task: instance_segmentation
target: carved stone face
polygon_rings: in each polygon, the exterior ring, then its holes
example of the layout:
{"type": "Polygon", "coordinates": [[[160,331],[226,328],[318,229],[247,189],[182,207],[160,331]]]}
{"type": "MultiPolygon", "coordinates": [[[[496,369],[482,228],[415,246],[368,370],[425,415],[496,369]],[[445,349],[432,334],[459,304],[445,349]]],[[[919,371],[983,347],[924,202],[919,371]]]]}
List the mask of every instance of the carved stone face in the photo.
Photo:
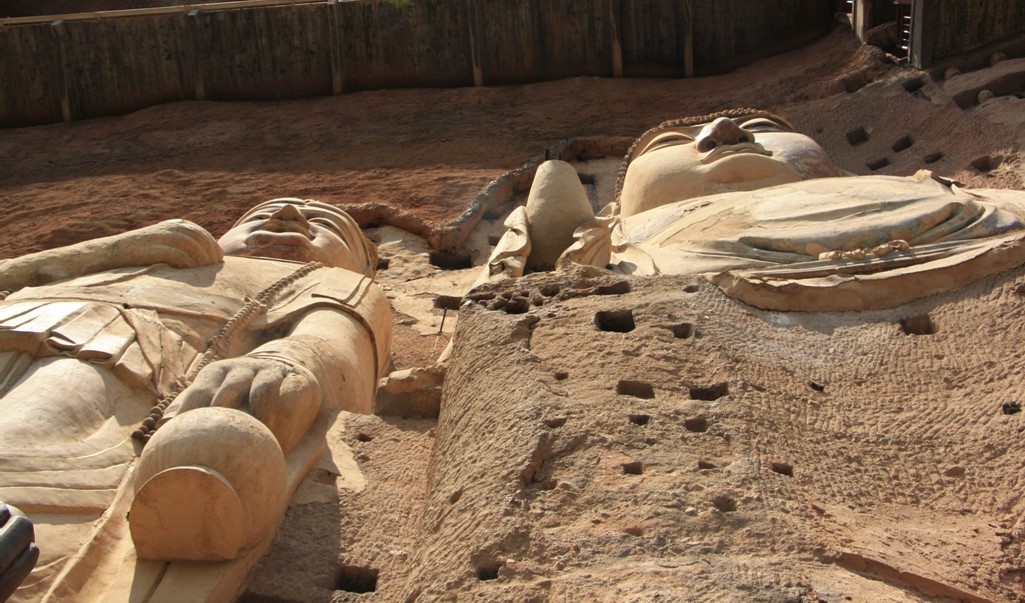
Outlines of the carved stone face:
{"type": "Polygon", "coordinates": [[[344,212],[327,204],[292,198],[281,198],[259,205],[241,218],[219,241],[226,255],[246,257],[261,257],[304,262],[318,261],[330,266],[344,268],[372,276],[376,267],[376,259],[355,222],[344,212]]]}
{"type": "Polygon", "coordinates": [[[629,165],[620,198],[622,216],[628,216],[671,203],[702,196],[735,191],[746,191],[808,179],[843,175],[820,146],[807,136],[793,131],[783,123],[769,116],[752,116],[732,119],[724,117],[708,123],[666,129],[654,132],[638,142],[634,158],[629,165]]]}

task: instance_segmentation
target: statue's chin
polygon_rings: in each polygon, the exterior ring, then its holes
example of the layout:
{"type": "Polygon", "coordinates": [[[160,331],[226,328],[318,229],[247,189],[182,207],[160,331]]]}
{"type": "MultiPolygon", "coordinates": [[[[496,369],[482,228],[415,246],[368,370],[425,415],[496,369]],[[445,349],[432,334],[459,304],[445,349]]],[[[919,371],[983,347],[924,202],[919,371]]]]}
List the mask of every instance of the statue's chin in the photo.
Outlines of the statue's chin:
{"type": "Polygon", "coordinates": [[[706,196],[739,191],[750,191],[773,186],[801,181],[803,177],[788,163],[760,153],[742,152],[721,156],[708,164],[674,163],[671,156],[664,159],[660,157],[638,166],[641,172],[629,172],[621,199],[621,212],[623,216],[633,215],[661,206],[706,196]]]}
{"type": "Polygon", "coordinates": [[[730,189],[737,190],[753,190],[759,188],[798,181],[802,179],[799,173],[788,164],[768,156],[752,153],[741,153],[724,156],[708,166],[706,173],[710,181],[719,184],[733,185],[730,189]]]}

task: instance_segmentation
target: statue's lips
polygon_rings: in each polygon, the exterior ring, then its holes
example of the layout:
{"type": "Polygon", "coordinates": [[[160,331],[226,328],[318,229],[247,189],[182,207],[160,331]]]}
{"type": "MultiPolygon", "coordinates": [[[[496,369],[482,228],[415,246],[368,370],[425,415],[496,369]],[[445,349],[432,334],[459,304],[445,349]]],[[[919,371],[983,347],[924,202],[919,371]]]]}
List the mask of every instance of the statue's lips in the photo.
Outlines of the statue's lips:
{"type": "Polygon", "coordinates": [[[790,165],[766,154],[746,152],[722,154],[714,163],[705,166],[707,176],[714,182],[722,184],[761,183],[766,186],[765,182],[771,179],[777,184],[800,180],[799,176],[790,165]]]}
{"type": "Polygon", "coordinates": [[[767,150],[761,145],[757,143],[742,143],[734,145],[726,145],[718,146],[701,159],[702,164],[708,164],[738,155],[751,155],[751,154],[769,157],[772,157],[772,152],[767,150]]]}
{"type": "Polygon", "coordinates": [[[279,232],[263,230],[256,230],[248,235],[245,240],[246,244],[250,246],[261,245],[305,247],[310,247],[310,237],[305,234],[294,232],[279,232]]]}

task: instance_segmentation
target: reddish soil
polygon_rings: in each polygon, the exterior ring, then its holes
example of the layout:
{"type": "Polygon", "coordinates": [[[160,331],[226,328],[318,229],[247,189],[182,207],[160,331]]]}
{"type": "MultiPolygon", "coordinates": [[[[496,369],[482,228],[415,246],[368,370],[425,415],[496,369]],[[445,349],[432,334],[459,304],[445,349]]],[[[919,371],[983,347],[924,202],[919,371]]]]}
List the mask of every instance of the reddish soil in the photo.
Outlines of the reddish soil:
{"type": "Polygon", "coordinates": [[[487,183],[565,138],[591,135],[634,136],[664,119],[736,106],[759,106],[783,112],[816,138],[850,171],[865,174],[870,144],[852,149],[844,136],[848,128],[859,125],[884,133],[898,124],[923,128],[915,161],[895,162],[878,173],[914,173],[926,145],[945,147],[946,160],[934,166],[979,186],[1019,186],[1014,157],[1004,163],[1006,174],[984,175],[965,170],[974,156],[999,151],[1010,157],[1013,140],[1005,130],[977,120],[948,105],[941,106],[902,91],[895,97],[868,86],[851,95],[844,90],[875,79],[915,78],[925,74],[888,65],[879,49],[855,46],[848,30],[840,29],[812,46],[754,64],[724,76],[686,80],[653,80],[580,78],[514,87],[374,91],[300,100],[272,102],[183,102],[157,106],[124,116],[7,130],[0,135],[0,189],[4,213],[0,257],[8,257],[123,231],[173,217],[189,218],[220,236],[243,210],[270,197],[291,196],[313,198],[346,207],[369,203],[395,207],[430,230],[454,221],[487,183]]]}

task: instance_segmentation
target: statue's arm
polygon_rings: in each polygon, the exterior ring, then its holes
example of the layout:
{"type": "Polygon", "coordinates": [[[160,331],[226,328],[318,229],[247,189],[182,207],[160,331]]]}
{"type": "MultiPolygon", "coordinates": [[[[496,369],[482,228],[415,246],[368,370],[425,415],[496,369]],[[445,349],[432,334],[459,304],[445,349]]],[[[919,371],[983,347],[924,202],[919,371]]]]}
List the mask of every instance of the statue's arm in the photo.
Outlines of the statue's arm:
{"type": "Polygon", "coordinates": [[[26,286],[36,286],[69,278],[127,266],[144,266],[162,263],[181,268],[189,268],[222,262],[223,254],[215,239],[204,228],[185,220],[169,220],[154,225],[116,235],[86,241],[72,245],[0,261],[0,290],[16,290],[26,286]]]}
{"type": "Polygon", "coordinates": [[[212,363],[200,372],[193,383],[168,410],[168,414],[176,414],[204,406],[221,406],[244,409],[267,425],[286,454],[303,438],[322,408],[371,412],[377,379],[373,338],[364,324],[343,311],[327,306],[310,309],[298,319],[287,336],[263,344],[244,356],[212,363]]]}

